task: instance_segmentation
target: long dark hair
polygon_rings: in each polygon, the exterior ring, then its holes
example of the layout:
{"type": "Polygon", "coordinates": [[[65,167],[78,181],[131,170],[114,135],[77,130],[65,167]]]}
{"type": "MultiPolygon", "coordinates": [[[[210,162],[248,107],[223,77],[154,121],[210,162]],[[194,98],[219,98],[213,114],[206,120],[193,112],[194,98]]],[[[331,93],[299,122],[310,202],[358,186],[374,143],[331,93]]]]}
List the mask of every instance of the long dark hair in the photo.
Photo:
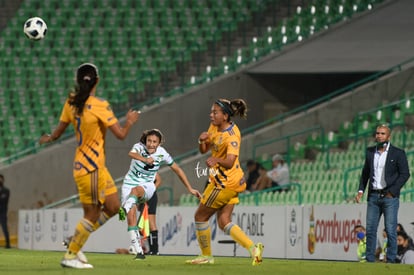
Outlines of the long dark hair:
{"type": "Polygon", "coordinates": [[[164,137],[161,131],[157,129],[152,129],[150,130],[145,130],[142,135],[140,139],[140,142],[145,145],[146,145],[147,137],[151,135],[154,135],[158,137],[160,141],[160,144],[165,142],[164,137]]]}
{"type": "Polygon", "coordinates": [[[247,117],[247,106],[246,102],[242,99],[235,99],[231,100],[225,99],[219,99],[214,102],[222,109],[224,113],[228,114],[228,122],[232,116],[237,115],[242,118],[246,119],[247,117]]]}
{"type": "Polygon", "coordinates": [[[76,83],[75,87],[74,92],[70,94],[69,103],[70,105],[75,107],[78,115],[82,114],[85,103],[89,96],[91,91],[96,84],[99,76],[97,67],[91,63],[84,63],[78,67],[76,74],[76,83]]]}

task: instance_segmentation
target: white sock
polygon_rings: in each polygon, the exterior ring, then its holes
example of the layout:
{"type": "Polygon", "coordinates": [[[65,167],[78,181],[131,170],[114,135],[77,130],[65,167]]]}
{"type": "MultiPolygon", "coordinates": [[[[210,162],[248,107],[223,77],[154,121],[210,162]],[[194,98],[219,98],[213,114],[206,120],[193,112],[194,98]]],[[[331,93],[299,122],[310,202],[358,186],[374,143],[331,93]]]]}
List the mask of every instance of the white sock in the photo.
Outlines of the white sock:
{"type": "Polygon", "coordinates": [[[140,235],[138,231],[139,230],[130,230],[128,232],[130,236],[131,241],[131,245],[133,245],[138,254],[143,254],[143,250],[141,244],[141,240],[140,235]]]}

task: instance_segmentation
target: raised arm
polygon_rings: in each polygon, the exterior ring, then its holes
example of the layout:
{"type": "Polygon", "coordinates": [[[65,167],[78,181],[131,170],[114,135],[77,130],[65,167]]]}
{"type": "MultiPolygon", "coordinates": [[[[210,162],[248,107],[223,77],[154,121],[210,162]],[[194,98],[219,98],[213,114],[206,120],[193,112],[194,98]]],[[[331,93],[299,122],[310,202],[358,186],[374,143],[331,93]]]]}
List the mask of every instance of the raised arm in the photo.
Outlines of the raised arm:
{"type": "Polygon", "coordinates": [[[199,148],[200,153],[204,154],[210,150],[210,141],[208,132],[204,132],[202,133],[201,133],[198,140],[199,148]]]}
{"type": "Polygon", "coordinates": [[[186,175],[182,169],[175,163],[173,163],[170,167],[177,175],[180,179],[183,184],[187,189],[190,193],[199,198],[201,198],[202,197],[200,192],[197,190],[192,188],[191,184],[190,184],[186,175]]]}
{"type": "Polygon", "coordinates": [[[69,123],[61,121],[59,121],[58,125],[52,133],[53,134],[45,134],[40,137],[39,142],[40,145],[51,142],[60,138],[66,129],[68,127],[69,123]]]}

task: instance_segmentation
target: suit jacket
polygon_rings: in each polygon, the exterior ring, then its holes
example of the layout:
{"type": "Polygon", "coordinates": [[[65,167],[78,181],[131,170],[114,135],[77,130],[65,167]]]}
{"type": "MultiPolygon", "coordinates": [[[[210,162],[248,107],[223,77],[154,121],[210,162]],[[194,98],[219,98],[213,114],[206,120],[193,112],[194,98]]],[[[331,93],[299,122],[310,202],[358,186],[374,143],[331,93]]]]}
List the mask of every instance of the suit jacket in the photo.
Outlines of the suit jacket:
{"type": "MultiPolygon", "coordinates": [[[[384,171],[385,175],[384,176],[387,186],[385,187],[384,192],[389,192],[395,197],[399,197],[401,189],[410,177],[410,173],[407,158],[404,150],[401,149],[390,144],[385,164],[384,171]]],[[[372,146],[367,148],[366,153],[365,162],[363,167],[359,186],[359,190],[365,191],[367,185],[369,183],[368,192],[371,192],[374,173],[374,157],[376,150],[376,146],[372,146]]]]}

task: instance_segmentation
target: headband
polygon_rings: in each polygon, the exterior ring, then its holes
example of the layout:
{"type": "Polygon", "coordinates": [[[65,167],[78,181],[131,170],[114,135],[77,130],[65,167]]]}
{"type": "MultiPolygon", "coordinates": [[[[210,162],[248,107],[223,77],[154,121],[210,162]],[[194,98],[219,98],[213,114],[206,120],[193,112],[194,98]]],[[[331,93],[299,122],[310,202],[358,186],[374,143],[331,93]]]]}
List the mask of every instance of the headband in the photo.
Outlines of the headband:
{"type": "Polygon", "coordinates": [[[229,115],[229,116],[233,116],[234,114],[233,110],[230,108],[229,104],[219,100],[216,100],[215,103],[221,107],[223,111],[229,115]]]}

